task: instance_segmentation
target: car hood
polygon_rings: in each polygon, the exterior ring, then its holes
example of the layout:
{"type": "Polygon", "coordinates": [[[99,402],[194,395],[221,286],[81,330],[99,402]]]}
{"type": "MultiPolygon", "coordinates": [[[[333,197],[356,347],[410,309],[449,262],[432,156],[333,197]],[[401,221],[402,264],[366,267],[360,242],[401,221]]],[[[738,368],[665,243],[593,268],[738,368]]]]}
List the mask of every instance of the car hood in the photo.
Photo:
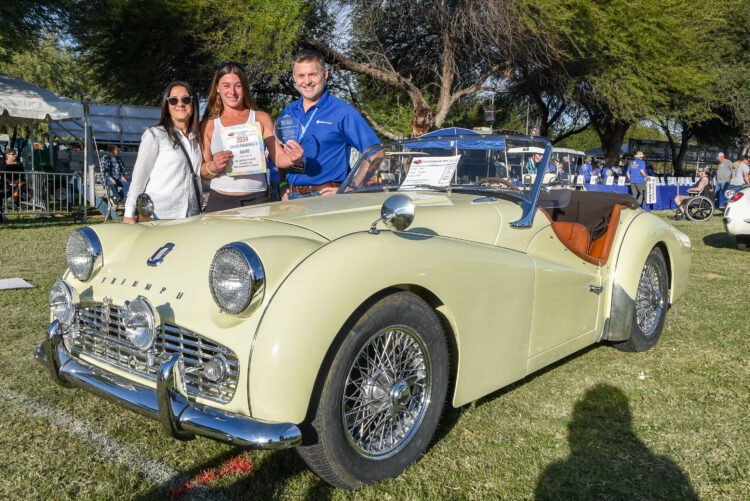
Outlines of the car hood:
{"type": "MultiPolygon", "coordinates": [[[[360,193],[321,197],[313,197],[226,211],[202,216],[207,219],[228,220],[245,220],[249,218],[307,229],[328,240],[332,240],[354,232],[365,231],[379,218],[383,202],[395,193],[360,193]]],[[[508,201],[486,199],[471,195],[418,192],[401,192],[413,200],[415,207],[415,219],[408,232],[413,233],[444,236],[490,244],[497,242],[503,208],[507,208],[510,217],[520,215],[521,211],[519,206],[508,201]]],[[[384,229],[383,223],[378,223],[378,229],[384,229]]]]}

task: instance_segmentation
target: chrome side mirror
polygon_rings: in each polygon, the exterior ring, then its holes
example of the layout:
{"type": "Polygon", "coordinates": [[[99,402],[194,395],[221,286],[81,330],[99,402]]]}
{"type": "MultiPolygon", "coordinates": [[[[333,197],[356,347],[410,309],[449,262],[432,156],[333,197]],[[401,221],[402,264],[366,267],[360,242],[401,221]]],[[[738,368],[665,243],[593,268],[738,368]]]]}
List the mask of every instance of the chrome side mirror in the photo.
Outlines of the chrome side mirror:
{"type": "Polygon", "coordinates": [[[415,209],[414,205],[410,198],[404,195],[399,194],[391,196],[385,200],[381,208],[381,217],[373,223],[369,232],[375,234],[380,233],[376,228],[377,223],[382,221],[386,227],[394,231],[404,231],[411,225],[414,219],[415,209]]]}
{"type": "Polygon", "coordinates": [[[153,202],[151,198],[147,193],[143,192],[138,195],[136,201],[136,212],[138,216],[139,221],[145,221],[153,219],[157,219],[154,213],[154,206],[153,202]]]}

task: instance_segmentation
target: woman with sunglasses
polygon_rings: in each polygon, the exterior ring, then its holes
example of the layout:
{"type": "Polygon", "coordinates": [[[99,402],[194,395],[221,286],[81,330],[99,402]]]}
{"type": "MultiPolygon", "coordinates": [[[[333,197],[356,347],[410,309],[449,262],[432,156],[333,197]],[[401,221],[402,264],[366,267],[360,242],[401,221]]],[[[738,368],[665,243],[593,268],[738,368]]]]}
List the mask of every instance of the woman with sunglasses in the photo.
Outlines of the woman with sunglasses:
{"type": "Polygon", "coordinates": [[[284,168],[301,163],[304,151],[297,142],[289,141],[283,148],[273,137],[273,123],[269,114],[256,109],[250,95],[248,80],[243,66],[239,63],[227,62],[219,65],[212,82],[205,113],[201,123],[203,159],[201,174],[205,179],[210,179],[210,189],[206,212],[210,212],[263,203],[270,201],[268,189],[267,173],[235,175],[231,176],[227,175],[227,167],[232,157],[232,152],[227,150],[222,139],[222,130],[228,127],[245,124],[259,123],[263,140],[261,147],[265,146],[271,159],[281,170],[282,178],[284,168]]]}
{"type": "Polygon", "coordinates": [[[164,92],[161,107],[161,116],[158,124],[146,130],[142,136],[130,187],[130,195],[126,201],[123,223],[133,223],[137,195],[145,191],[153,201],[155,216],[159,219],[176,219],[199,214],[202,195],[198,177],[202,159],[202,155],[199,140],[198,101],[190,85],[185,82],[176,81],[169,84],[164,92]]]}

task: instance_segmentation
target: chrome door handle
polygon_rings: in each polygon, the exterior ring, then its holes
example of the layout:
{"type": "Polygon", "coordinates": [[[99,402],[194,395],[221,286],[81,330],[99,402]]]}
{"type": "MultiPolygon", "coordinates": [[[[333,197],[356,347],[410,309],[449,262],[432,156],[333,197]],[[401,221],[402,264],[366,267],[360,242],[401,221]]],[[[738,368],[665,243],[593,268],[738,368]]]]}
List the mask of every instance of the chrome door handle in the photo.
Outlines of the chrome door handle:
{"type": "Polygon", "coordinates": [[[589,287],[589,291],[599,294],[603,291],[603,286],[590,285],[589,287]]]}

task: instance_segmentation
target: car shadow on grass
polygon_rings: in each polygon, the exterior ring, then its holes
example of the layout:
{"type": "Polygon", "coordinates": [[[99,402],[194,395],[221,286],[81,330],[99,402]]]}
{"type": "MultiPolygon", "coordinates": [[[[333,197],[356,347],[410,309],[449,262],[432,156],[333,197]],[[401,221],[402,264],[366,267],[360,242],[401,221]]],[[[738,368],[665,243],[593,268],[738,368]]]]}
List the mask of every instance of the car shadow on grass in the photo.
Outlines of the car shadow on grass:
{"type": "Polygon", "coordinates": [[[576,402],[568,428],[568,438],[571,452],[569,457],[548,466],[540,477],[534,494],[537,500],[558,499],[666,499],[697,500],[697,495],[684,472],[670,458],[652,453],[632,431],[632,418],[627,397],[619,388],[605,384],[598,384],[585,392],[581,399],[576,402]]]}
{"type": "Polygon", "coordinates": [[[735,237],[724,232],[720,233],[714,233],[703,237],[703,243],[708,246],[716,248],[726,248],[737,249],[737,243],[735,237]]]}

